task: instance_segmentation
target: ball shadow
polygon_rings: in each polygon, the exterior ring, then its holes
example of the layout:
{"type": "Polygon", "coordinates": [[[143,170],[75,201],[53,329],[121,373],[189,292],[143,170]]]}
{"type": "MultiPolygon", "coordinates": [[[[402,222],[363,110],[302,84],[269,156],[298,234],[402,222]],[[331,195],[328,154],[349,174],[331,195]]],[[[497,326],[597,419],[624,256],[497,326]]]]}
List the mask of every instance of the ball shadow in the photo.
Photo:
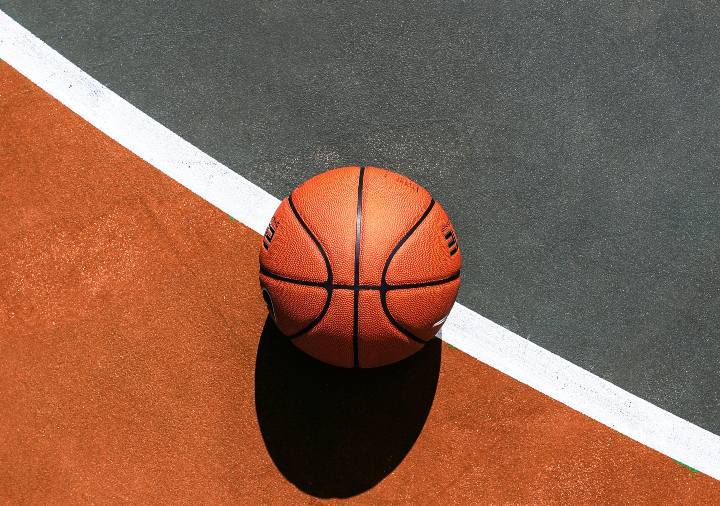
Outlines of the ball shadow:
{"type": "Polygon", "coordinates": [[[255,396],[257,417],[266,448],[279,471],[303,492],[321,498],[345,498],[364,492],[378,483],[397,467],[410,450],[419,435],[431,408],[439,376],[441,348],[439,339],[435,338],[416,354],[396,364],[374,369],[343,369],[324,364],[306,355],[291,344],[268,318],[265,324],[258,348],[255,376],[255,396]]]}

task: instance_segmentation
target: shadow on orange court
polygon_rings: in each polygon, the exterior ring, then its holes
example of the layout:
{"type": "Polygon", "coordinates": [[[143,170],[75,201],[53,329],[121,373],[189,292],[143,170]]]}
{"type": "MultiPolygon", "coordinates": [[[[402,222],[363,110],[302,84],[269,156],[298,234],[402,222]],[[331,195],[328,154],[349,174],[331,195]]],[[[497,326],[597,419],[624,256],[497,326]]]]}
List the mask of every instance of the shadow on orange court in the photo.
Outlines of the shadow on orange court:
{"type": "Polygon", "coordinates": [[[440,370],[441,342],[436,337],[417,353],[398,363],[374,369],[344,369],[324,364],[304,354],[277,330],[272,320],[267,318],[259,343],[255,375],[255,395],[257,418],[267,450],[278,469],[287,479],[305,493],[322,498],[338,497],[345,498],[362,493],[380,482],[400,464],[418,438],[432,405],[440,370]]]}

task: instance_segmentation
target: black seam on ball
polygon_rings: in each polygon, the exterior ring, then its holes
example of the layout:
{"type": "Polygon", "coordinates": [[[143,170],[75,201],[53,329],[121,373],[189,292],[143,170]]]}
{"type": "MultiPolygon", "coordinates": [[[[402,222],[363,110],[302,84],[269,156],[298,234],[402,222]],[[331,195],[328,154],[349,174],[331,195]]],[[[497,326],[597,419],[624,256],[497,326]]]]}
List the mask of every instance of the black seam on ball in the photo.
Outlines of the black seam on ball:
{"type": "Polygon", "coordinates": [[[321,286],[326,289],[327,293],[325,304],[319,315],[304,328],[294,334],[287,337],[293,339],[302,335],[308,332],[316,326],[324,317],[329,307],[331,300],[333,290],[332,286],[333,276],[329,259],[324,249],[319,241],[302,218],[294,205],[291,194],[288,198],[289,205],[294,215],[300,224],[311,238],[319,250],[325,262],[327,271],[327,281],[321,286]]]}
{"type": "MultiPolygon", "coordinates": [[[[327,289],[328,285],[327,281],[315,281],[305,280],[287,277],[273,272],[262,266],[260,268],[260,273],[270,278],[289,283],[298,285],[319,287],[327,289]]],[[[331,285],[332,288],[336,288],[338,285],[331,285]]]]}
{"type": "Polygon", "coordinates": [[[363,186],[365,167],[361,166],[359,172],[357,197],[356,218],[355,251],[354,268],[354,279],[353,290],[354,294],[353,305],[353,367],[359,368],[359,295],[360,285],[359,281],[360,271],[360,250],[362,219],[362,202],[363,186]]]}
{"type": "Polygon", "coordinates": [[[454,281],[460,277],[460,271],[457,272],[448,277],[437,280],[433,280],[424,282],[390,285],[386,285],[380,288],[383,290],[387,291],[405,289],[412,289],[425,287],[436,286],[448,283],[454,281]]]}
{"type": "Polygon", "coordinates": [[[411,339],[422,344],[426,344],[426,341],[416,336],[397,322],[392,315],[388,308],[386,298],[387,292],[390,288],[386,281],[387,272],[391,262],[395,255],[407,240],[427,217],[433,208],[435,203],[433,198],[425,211],[417,221],[401,239],[391,252],[387,259],[382,273],[381,282],[381,289],[380,293],[381,303],[384,312],[389,321],[402,333],[411,339]]]}
{"type": "MultiPolygon", "coordinates": [[[[451,282],[459,278],[461,273],[460,270],[454,274],[445,278],[424,282],[389,285],[384,286],[379,285],[361,284],[356,287],[360,290],[369,291],[373,290],[378,291],[383,290],[388,291],[419,288],[433,286],[437,286],[451,282]]],[[[260,272],[267,277],[284,282],[306,286],[318,287],[328,289],[327,282],[313,281],[287,277],[273,272],[261,266],[260,272]]],[[[357,285],[351,284],[331,284],[332,290],[354,290],[357,285]]]]}

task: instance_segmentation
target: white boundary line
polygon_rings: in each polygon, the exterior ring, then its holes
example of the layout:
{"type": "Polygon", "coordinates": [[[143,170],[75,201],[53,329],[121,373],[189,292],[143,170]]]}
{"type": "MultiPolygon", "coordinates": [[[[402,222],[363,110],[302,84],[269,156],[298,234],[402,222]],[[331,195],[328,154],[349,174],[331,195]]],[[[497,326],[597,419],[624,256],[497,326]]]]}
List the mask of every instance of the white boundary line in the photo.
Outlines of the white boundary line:
{"type": "MultiPolygon", "coordinates": [[[[210,203],[261,234],[280,201],[193,146],[102,85],[0,11],[0,57],[36,84],[101,131],[210,203]]],[[[515,334],[459,304],[455,305],[442,331],[442,339],[466,353],[541,392],[655,450],[720,480],[720,437],[635,396],[515,334]]]]}

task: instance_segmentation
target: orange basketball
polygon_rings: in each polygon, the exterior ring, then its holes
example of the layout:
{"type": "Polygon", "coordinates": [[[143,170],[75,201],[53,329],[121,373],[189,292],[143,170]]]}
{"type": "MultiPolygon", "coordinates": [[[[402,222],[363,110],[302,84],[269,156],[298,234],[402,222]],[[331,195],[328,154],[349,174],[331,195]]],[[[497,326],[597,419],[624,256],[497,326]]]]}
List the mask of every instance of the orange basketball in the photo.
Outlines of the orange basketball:
{"type": "Polygon", "coordinates": [[[266,231],[260,247],[260,284],[271,315],[280,331],[304,352],[326,363],[344,367],[376,367],[396,362],[416,352],[438,332],[455,301],[460,281],[461,257],[455,232],[446,213],[424,188],[400,174],[374,167],[341,167],[319,174],[302,184],[281,202],[266,231]]]}

